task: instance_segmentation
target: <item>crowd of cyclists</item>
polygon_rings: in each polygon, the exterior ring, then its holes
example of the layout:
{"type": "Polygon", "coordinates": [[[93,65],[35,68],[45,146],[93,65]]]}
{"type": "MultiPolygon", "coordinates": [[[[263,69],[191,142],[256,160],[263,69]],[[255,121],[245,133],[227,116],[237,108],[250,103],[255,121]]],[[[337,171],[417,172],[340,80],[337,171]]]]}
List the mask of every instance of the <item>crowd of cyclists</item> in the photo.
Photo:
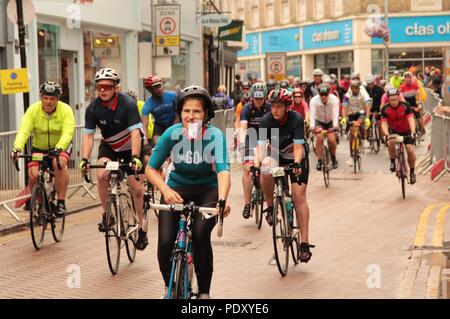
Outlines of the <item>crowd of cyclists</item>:
{"type": "MultiPolygon", "coordinates": [[[[306,194],[309,174],[309,153],[308,136],[315,136],[317,161],[316,170],[322,170],[323,158],[320,146],[327,138],[334,170],[340,166],[336,158],[337,133],[354,121],[359,121],[363,138],[367,138],[367,130],[374,118],[379,119],[381,136],[386,143],[389,134],[404,135],[408,155],[411,185],[417,181],[414,173],[415,159],[413,144],[416,137],[416,117],[419,129],[424,131],[422,117],[423,85],[419,78],[406,71],[399,82],[396,77],[389,83],[378,75],[367,75],[362,82],[358,73],[343,76],[340,82],[334,74],[326,75],[321,69],[314,69],[312,82],[292,77],[279,82],[270,79],[265,83],[259,80],[238,82],[231,95],[235,111],[234,123],[236,144],[243,157],[242,181],[244,193],[243,218],[250,217],[252,170],[260,174],[261,185],[267,205],[265,212],[269,226],[273,223],[273,196],[274,184],[270,168],[291,165],[295,168],[290,177],[293,202],[301,230],[301,243],[299,247],[299,261],[308,262],[312,256],[308,237],[309,211],[306,194]],[[319,132],[328,130],[326,137],[319,132]]],[[[162,80],[156,76],[147,77],[144,83],[151,96],[145,101],[139,101],[136,93],[132,88],[121,94],[120,74],[112,68],[103,68],[95,74],[97,97],[86,109],[79,170],[84,174],[88,174],[95,133],[98,127],[102,137],[98,150],[97,163],[122,160],[128,164],[128,184],[131,189],[139,222],[138,238],[135,244],[137,249],[144,250],[148,244],[148,235],[143,222],[144,178],[162,193],[161,203],[174,204],[194,201],[198,206],[215,207],[228,215],[231,210],[226,201],[231,187],[230,166],[227,143],[224,132],[211,125],[217,103],[203,87],[189,86],[177,92],[164,91],[162,80]],[[134,178],[137,171],[139,179],[134,178]]],[[[71,154],[75,123],[72,108],[59,100],[62,90],[58,83],[47,81],[40,86],[40,101],[30,106],[23,117],[11,154],[15,161],[22,152],[28,139],[32,134],[32,152],[57,152],[63,169],[56,169],[56,159],[48,167],[54,167],[58,202],[56,214],[66,215],[65,196],[69,182],[67,164],[71,154]]],[[[203,220],[199,217],[195,222],[192,236],[195,268],[201,298],[208,298],[213,274],[213,256],[211,244],[211,232],[217,222],[213,219],[203,220]]],[[[158,259],[161,273],[167,288],[170,272],[170,258],[177,233],[178,221],[171,212],[160,212],[158,223],[158,259]]],[[[98,228],[101,233],[116,222],[106,219],[108,176],[103,168],[96,171],[98,191],[103,213],[98,228]]],[[[35,182],[37,174],[35,161],[28,164],[30,186],[35,182]]],[[[389,141],[390,169],[394,171],[394,145],[389,141]]]]}

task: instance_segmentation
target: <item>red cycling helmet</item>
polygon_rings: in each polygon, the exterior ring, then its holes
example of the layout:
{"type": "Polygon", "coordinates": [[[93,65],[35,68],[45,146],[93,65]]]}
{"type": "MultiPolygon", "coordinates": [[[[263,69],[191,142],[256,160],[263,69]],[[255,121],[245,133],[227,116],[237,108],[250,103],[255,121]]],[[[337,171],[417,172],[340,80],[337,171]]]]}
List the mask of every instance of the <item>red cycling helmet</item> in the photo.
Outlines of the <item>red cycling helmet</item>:
{"type": "Polygon", "coordinates": [[[290,106],[293,103],[292,94],[289,90],[283,89],[277,89],[270,92],[268,97],[268,101],[271,103],[278,102],[285,103],[286,106],[290,106]]]}
{"type": "Polygon", "coordinates": [[[161,84],[162,86],[162,80],[157,76],[151,76],[146,78],[145,79],[145,88],[149,90],[154,86],[161,84]]]}

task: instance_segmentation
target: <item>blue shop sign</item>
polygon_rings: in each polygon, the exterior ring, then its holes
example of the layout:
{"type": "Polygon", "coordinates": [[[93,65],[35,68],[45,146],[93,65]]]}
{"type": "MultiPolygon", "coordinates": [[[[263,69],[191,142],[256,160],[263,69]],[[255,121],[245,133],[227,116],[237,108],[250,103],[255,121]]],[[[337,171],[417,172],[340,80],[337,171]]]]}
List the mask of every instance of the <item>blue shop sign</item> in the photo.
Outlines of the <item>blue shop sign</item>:
{"type": "MultiPolygon", "coordinates": [[[[388,22],[391,36],[391,43],[405,43],[428,42],[443,42],[450,41],[450,15],[444,16],[409,17],[397,17],[389,18],[388,22]]],[[[372,44],[383,44],[383,39],[379,38],[372,38],[372,44]]]]}
{"type": "Polygon", "coordinates": [[[339,46],[345,46],[353,44],[353,39],[352,20],[346,20],[344,21],[307,26],[303,27],[303,49],[307,50],[323,48],[327,48],[339,46]]]}
{"type": "Polygon", "coordinates": [[[243,57],[255,55],[259,55],[260,54],[259,49],[260,51],[259,37],[259,33],[249,33],[245,35],[245,41],[248,45],[248,49],[238,51],[238,57],[243,57]]]}
{"type": "Polygon", "coordinates": [[[300,28],[296,28],[284,29],[265,32],[262,33],[262,53],[285,52],[299,51],[301,49],[300,44],[300,28]]]}

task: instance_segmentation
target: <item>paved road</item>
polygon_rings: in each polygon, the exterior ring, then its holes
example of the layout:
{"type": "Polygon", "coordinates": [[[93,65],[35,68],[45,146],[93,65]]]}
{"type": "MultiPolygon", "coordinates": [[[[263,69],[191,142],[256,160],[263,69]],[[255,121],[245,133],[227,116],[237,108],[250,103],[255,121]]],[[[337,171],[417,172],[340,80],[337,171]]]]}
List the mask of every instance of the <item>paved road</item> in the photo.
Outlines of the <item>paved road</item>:
{"type": "MultiPolygon", "coordinates": [[[[273,249],[271,231],[265,222],[259,232],[250,220],[243,220],[241,213],[243,202],[239,167],[235,167],[232,172],[233,185],[229,200],[233,208],[231,216],[225,220],[224,236],[220,239],[213,235],[214,271],[211,294],[213,298],[393,298],[402,296],[402,289],[410,283],[405,283],[405,274],[411,267],[412,248],[420,227],[424,228],[422,245],[427,245],[435,228],[434,217],[437,212],[433,211],[426,224],[421,220],[424,210],[429,204],[449,202],[448,179],[437,183],[431,182],[429,176],[418,176],[418,184],[408,187],[407,200],[401,199],[400,188],[396,179],[387,172],[388,164],[386,151],[382,150],[379,155],[366,154],[363,165],[364,171],[358,174],[349,173],[349,168],[345,165],[346,149],[341,147],[339,151],[340,168],[332,174],[332,184],[330,189],[325,189],[319,172],[311,172],[308,196],[311,212],[311,235],[310,242],[316,244],[311,261],[307,264],[291,265],[287,277],[281,278],[275,265],[270,264],[273,249]]],[[[97,208],[69,216],[63,241],[57,245],[53,243],[50,235],[46,237],[45,247],[39,252],[34,251],[28,231],[0,237],[0,298],[160,298],[163,285],[156,257],[156,218],[151,215],[150,230],[150,246],[143,252],[138,253],[135,264],[129,265],[124,249],[118,276],[112,277],[107,266],[104,239],[96,229],[101,211],[97,208]]],[[[416,286],[409,296],[421,298],[425,296],[425,289],[416,286]]],[[[443,245],[449,241],[450,227],[443,224],[445,237],[441,238],[443,245]]],[[[412,279],[427,282],[428,274],[422,274],[420,269],[412,279]]],[[[313,158],[310,163],[315,166],[313,158]]]]}

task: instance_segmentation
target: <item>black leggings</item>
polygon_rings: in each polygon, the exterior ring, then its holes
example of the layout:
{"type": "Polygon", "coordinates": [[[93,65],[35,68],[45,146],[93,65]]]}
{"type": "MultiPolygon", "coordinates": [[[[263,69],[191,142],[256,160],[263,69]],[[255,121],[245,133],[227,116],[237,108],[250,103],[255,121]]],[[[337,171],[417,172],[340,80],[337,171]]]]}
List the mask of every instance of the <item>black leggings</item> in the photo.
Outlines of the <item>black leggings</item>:
{"type": "MultiPolygon", "coordinates": [[[[193,261],[199,289],[199,293],[209,293],[212,278],[213,268],[213,255],[211,243],[211,233],[216,223],[216,218],[205,220],[201,214],[196,214],[192,226],[193,261]]],[[[158,257],[159,265],[166,287],[169,285],[171,266],[170,260],[176,238],[178,231],[178,223],[179,217],[174,213],[160,211],[158,227],[158,257]]],[[[192,201],[198,206],[211,207],[215,207],[218,199],[218,192],[217,187],[193,187],[189,188],[175,188],[174,190],[179,193],[186,203],[192,201]]],[[[162,198],[161,202],[163,205],[164,201],[162,198]]]]}

